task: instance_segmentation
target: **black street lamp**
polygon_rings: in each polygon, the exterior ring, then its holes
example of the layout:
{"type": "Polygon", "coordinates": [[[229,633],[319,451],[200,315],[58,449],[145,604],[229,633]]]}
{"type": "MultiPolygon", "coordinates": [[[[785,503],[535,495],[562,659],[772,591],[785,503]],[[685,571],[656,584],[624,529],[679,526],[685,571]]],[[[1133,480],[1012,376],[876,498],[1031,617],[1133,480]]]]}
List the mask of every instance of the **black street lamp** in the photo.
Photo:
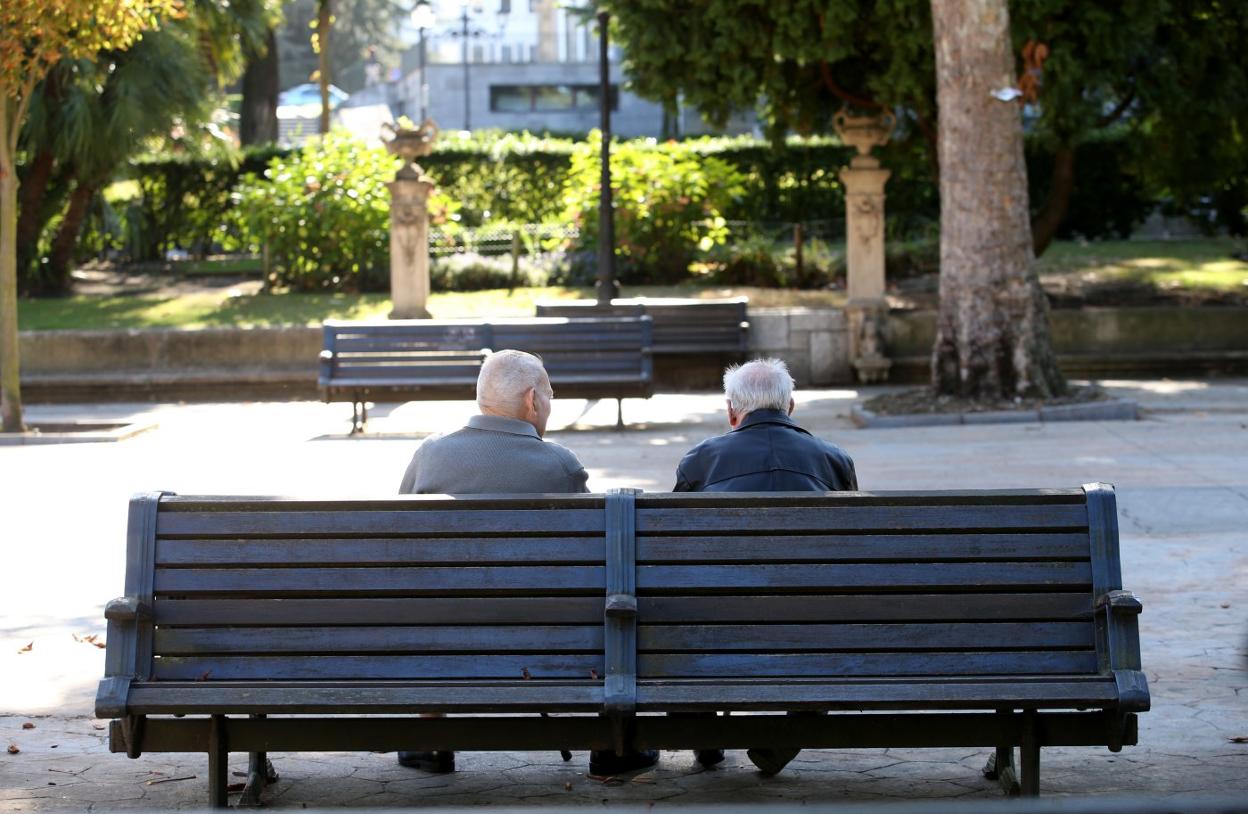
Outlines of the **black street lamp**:
{"type": "Polygon", "coordinates": [[[611,118],[610,113],[609,38],[608,31],[609,13],[601,9],[597,14],[599,33],[599,92],[601,143],[601,165],[597,297],[597,304],[606,308],[619,293],[615,272],[615,242],[610,163],[611,118]]]}
{"type": "Polygon", "coordinates": [[[419,46],[418,50],[420,81],[419,94],[419,102],[420,116],[417,124],[422,124],[428,119],[428,94],[426,38],[426,32],[435,24],[435,18],[432,8],[427,0],[419,0],[413,10],[411,16],[412,23],[418,28],[419,38],[419,46]]]}
{"type": "Polygon", "coordinates": [[[481,12],[480,0],[460,0],[461,10],[461,30],[457,32],[449,32],[451,37],[462,37],[462,55],[464,90],[464,130],[471,130],[470,95],[469,39],[482,36],[485,32],[480,28],[470,29],[470,24],[469,10],[471,5],[473,12],[481,12]]]}

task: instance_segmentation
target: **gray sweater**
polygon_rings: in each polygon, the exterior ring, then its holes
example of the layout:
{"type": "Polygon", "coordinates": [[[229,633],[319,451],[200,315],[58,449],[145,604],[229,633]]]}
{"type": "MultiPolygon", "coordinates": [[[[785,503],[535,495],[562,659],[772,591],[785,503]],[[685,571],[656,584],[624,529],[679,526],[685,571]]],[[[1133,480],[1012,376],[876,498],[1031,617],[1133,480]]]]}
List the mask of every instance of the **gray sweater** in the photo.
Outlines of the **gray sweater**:
{"type": "Polygon", "coordinates": [[[428,438],[418,447],[403,477],[399,492],[405,494],[483,494],[588,493],[586,471],[574,454],[560,445],[542,440],[532,425],[522,420],[486,415],[476,415],[469,419],[466,426],[453,432],[428,438]]]}

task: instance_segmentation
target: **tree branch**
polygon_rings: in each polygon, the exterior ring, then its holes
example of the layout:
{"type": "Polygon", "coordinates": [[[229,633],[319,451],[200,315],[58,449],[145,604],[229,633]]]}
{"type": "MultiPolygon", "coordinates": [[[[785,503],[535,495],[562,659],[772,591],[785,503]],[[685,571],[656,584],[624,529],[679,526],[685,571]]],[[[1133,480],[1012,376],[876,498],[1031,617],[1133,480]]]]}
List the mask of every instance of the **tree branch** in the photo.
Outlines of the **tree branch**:
{"type": "Polygon", "coordinates": [[[36,77],[30,76],[21,89],[16,109],[10,124],[11,130],[10,134],[5,134],[8,139],[8,151],[11,156],[16,155],[21,128],[37,81],[36,77]]]}
{"type": "Polygon", "coordinates": [[[1100,117],[1097,122],[1096,127],[1101,128],[1106,127],[1116,122],[1126,111],[1135,99],[1136,91],[1136,86],[1133,84],[1130,90],[1127,94],[1111,112],[1100,117]]]}

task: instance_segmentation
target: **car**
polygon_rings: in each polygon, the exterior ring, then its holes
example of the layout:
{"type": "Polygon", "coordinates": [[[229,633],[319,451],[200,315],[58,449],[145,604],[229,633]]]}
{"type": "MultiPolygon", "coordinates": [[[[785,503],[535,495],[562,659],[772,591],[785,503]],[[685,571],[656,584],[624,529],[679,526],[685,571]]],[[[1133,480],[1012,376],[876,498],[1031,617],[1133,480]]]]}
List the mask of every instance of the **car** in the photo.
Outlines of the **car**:
{"type": "MultiPolygon", "coordinates": [[[[321,101],[319,84],[314,83],[305,83],[293,87],[281,92],[278,98],[278,107],[292,107],[315,106],[319,108],[321,101]]],[[[348,94],[332,84],[329,87],[329,104],[331,109],[335,109],[349,98],[348,94]]]]}

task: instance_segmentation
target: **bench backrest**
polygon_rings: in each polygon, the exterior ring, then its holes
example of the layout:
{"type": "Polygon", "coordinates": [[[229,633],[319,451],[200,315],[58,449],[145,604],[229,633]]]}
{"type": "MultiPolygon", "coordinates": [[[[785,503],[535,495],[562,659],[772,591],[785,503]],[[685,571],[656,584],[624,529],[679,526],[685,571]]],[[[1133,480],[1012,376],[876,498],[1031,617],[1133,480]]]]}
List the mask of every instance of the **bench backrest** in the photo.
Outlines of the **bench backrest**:
{"type": "Polygon", "coordinates": [[[109,674],[151,682],[287,681],[468,681],[521,686],[520,693],[564,681],[568,708],[591,709],[603,696],[571,690],[600,687],[607,675],[635,686],[649,682],[674,686],[663,707],[706,699],[715,688],[743,682],[793,684],[814,680],[970,679],[1035,681],[1057,676],[1075,680],[1140,669],[1134,622],[1111,636],[1109,614],[1099,614],[1096,602],[1121,587],[1112,489],[1097,487],[1086,490],[805,494],[667,494],[448,498],[432,496],[356,501],[147,496],[132,501],[126,595],[147,621],[132,630],[109,624],[109,674]]]}
{"type": "Polygon", "coordinates": [[[539,303],[536,307],[536,315],[548,317],[579,317],[594,314],[621,316],[648,316],[653,320],[654,353],[661,354],[716,352],[730,354],[743,354],[748,351],[748,326],[747,299],[742,298],[725,300],[667,299],[617,300],[605,308],[590,301],[578,301],[570,303],[539,303]]]}
{"type": "Polygon", "coordinates": [[[418,320],[381,323],[325,322],[320,385],[323,389],[343,380],[383,380],[390,381],[442,379],[474,382],[485,353],[507,347],[540,355],[556,388],[564,380],[628,378],[642,383],[653,379],[650,351],[652,342],[651,320],[645,316],[574,319],[562,318],[499,319],[479,322],[418,320]]]}

